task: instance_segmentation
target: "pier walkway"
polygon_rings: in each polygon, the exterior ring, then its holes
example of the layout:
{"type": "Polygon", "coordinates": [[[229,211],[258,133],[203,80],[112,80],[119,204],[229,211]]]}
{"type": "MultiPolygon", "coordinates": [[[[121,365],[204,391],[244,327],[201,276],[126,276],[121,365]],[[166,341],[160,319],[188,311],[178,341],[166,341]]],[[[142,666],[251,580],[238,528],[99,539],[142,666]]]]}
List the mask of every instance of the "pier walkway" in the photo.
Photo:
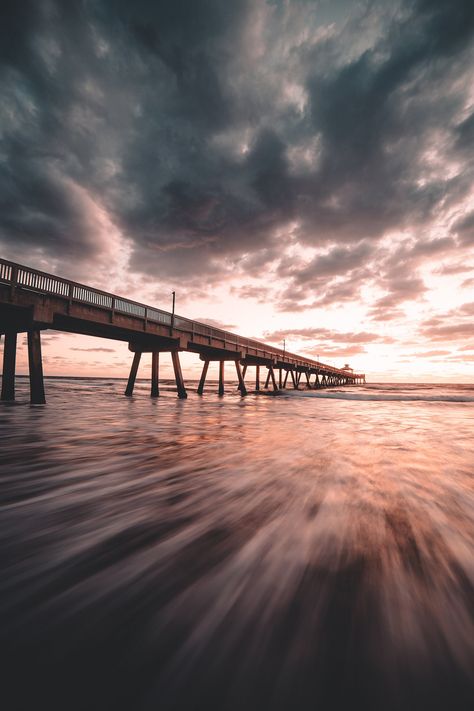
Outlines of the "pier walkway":
{"type": "Polygon", "coordinates": [[[133,358],[125,395],[132,395],[141,355],[145,352],[152,352],[151,383],[151,396],[159,396],[159,354],[165,352],[171,353],[178,397],[187,397],[179,356],[182,351],[195,352],[203,363],[203,369],[197,392],[202,396],[210,361],[219,361],[219,395],[224,394],[224,365],[227,360],[234,363],[241,396],[247,395],[246,377],[250,367],[255,368],[255,390],[260,390],[260,368],[266,369],[264,388],[271,388],[276,392],[290,385],[297,389],[301,384],[311,389],[361,383],[365,382],[365,374],[355,374],[350,368],[339,369],[312,359],[150,306],[5,260],[0,259],[0,334],[4,335],[3,369],[1,399],[6,401],[15,399],[15,374],[17,333],[27,332],[31,402],[36,404],[45,403],[45,396],[41,350],[41,332],[47,329],[93,336],[127,342],[133,358]]]}

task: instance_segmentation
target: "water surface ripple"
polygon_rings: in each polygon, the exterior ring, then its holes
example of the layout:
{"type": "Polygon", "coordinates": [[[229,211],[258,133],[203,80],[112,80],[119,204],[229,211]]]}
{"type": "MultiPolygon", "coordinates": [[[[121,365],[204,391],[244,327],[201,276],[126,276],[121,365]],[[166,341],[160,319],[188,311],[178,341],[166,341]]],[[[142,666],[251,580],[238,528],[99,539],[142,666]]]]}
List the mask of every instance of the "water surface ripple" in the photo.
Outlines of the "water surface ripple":
{"type": "Polygon", "coordinates": [[[236,709],[471,709],[474,683],[474,491],[474,386],[371,386],[313,393],[289,393],[279,397],[204,394],[180,401],[167,389],[157,401],[148,398],[148,383],[138,383],[133,399],[123,398],[123,381],[48,380],[48,405],[32,407],[27,402],[26,380],[19,383],[19,403],[0,405],[1,552],[5,571],[0,581],[0,618],[4,709],[13,709],[236,709]]]}

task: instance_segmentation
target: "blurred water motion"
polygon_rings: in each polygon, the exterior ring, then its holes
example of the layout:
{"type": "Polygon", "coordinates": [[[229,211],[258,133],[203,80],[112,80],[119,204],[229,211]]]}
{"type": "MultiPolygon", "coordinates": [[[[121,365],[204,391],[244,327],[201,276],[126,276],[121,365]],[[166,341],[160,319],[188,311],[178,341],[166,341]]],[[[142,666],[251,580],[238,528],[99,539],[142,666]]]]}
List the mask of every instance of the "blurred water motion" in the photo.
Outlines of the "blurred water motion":
{"type": "Polygon", "coordinates": [[[277,397],[208,394],[179,402],[171,390],[158,400],[148,399],[148,383],[139,383],[133,400],[122,398],[123,383],[109,380],[48,380],[48,406],[29,407],[25,380],[19,383],[19,404],[0,406],[1,458],[1,549],[5,572],[0,583],[0,601],[4,709],[339,709],[471,709],[473,700],[474,640],[474,526],[473,457],[474,386],[371,386],[319,393],[291,393],[277,397]]]}

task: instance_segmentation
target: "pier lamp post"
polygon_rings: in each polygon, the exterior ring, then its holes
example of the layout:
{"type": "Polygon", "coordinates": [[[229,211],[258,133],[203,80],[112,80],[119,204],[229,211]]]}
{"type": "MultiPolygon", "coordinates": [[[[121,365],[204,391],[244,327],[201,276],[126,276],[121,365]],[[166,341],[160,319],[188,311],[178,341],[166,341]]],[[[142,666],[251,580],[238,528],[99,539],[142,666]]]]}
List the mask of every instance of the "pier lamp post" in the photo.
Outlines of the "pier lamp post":
{"type": "Polygon", "coordinates": [[[286,347],[286,339],[283,339],[283,361],[285,357],[286,347]]]}
{"type": "Polygon", "coordinates": [[[171,323],[171,327],[174,328],[174,324],[175,308],[175,302],[176,292],[174,291],[172,291],[172,308],[171,323]]]}

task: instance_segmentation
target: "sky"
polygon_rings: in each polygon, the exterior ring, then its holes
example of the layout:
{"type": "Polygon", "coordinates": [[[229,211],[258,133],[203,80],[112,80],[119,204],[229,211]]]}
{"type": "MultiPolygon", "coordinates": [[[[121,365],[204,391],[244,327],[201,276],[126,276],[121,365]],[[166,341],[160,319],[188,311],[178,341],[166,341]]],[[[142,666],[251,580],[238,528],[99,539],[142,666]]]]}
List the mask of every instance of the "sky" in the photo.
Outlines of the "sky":
{"type": "MultiPolygon", "coordinates": [[[[474,382],[474,9],[472,0],[168,0],[22,0],[3,3],[0,30],[0,256],[169,310],[172,290],[176,290],[176,312],[279,345],[340,367],[347,363],[373,381],[474,382]]],[[[126,344],[47,331],[43,336],[45,374],[126,376],[132,359],[126,344]]],[[[201,366],[197,356],[183,354],[184,373],[196,377],[201,366]]],[[[26,351],[21,337],[18,372],[26,372],[26,351]]],[[[164,354],[162,375],[172,372],[164,354]]]]}

